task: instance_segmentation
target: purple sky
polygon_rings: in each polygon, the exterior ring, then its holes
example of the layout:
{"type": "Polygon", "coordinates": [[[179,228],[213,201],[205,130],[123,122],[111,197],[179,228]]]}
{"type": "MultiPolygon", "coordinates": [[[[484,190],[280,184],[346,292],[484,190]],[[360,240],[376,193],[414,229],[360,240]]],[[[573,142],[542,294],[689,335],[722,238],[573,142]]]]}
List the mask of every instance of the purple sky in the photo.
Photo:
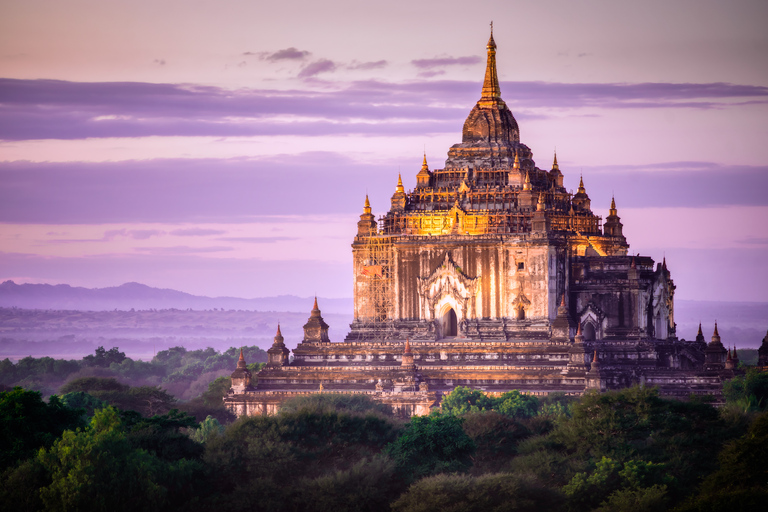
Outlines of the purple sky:
{"type": "Polygon", "coordinates": [[[680,299],[768,301],[768,121],[768,5],[763,1],[570,1],[388,2],[384,5],[353,1],[259,3],[250,1],[30,1],[6,0],[0,16],[0,279],[97,287],[133,281],[200,294],[249,297],[285,294],[351,297],[351,241],[366,191],[376,214],[384,214],[400,170],[407,189],[413,187],[425,148],[431,168],[442,167],[449,146],[460,141],[462,123],[480,93],[489,23],[493,18],[502,95],[520,123],[522,141],[532,148],[538,166],[549,167],[555,146],[567,188],[575,189],[581,172],[595,212],[605,216],[613,193],[633,252],[667,258],[680,299]]]}

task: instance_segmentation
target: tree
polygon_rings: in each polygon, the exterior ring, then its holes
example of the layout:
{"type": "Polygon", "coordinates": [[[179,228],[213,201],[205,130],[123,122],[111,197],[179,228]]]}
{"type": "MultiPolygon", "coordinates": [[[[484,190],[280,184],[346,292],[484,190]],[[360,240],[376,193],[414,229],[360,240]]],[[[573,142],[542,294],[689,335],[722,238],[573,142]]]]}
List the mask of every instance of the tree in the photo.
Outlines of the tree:
{"type": "Polygon", "coordinates": [[[478,477],[466,475],[439,475],[421,479],[415,483],[391,506],[395,512],[474,512],[505,511],[536,512],[542,510],[560,510],[563,500],[560,493],[527,476],[500,473],[483,475],[478,477]]]}
{"type": "Polygon", "coordinates": [[[748,370],[744,376],[737,376],[725,382],[723,386],[723,392],[728,403],[736,404],[741,410],[761,411],[768,410],[768,373],[762,372],[754,368],[748,370]]]}
{"type": "Polygon", "coordinates": [[[190,432],[190,438],[198,443],[205,444],[210,437],[220,435],[225,429],[217,419],[209,415],[204,421],[200,422],[198,427],[190,432]]]}
{"type": "Polygon", "coordinates": [[[697,495],[679,509],[685,512],[724,511],[739,510],[743,511],[764,510],[768,499],[768,412],[762,412],[753,422],[746,435],[727,444],[719,455],[720,468],[707,477],[702,484],[697,495]]]}
{"type": "Polygon", "coordinates": [[[103,346],[99,346],[93,355],[88,355],[83,358],[83,363],[87,366],[109,367],[113,363],[120,363],[127,358],[124,352],[120,352],[118,348],[114,347],[107,351],[103,346]]]}
{"type": "Polygon", "coordinates": [[[48,404],[43,401],[40,392],[30,391],[17,387],[10,391],[0,392],[0,471],[32,456],[39,448],[51,446],[55,439],[59,437],[64,430],[76,428],[81,425],[81,411],[67,407],[56,397],[52,396],[48,404]]]}
{"type": "Polygon", "coordinates": [[[536,397],[523,394],[516,390],[509,391],[496,398],[487,395],[481,391],[458,385],[452,392],[444,396],[441,405],[442,410],[450,414],[456,415],[493,410],[511,417],[524,418],[533,416],[537,413],[539,402],[536,397]]]}
{"type": "Polygon", "coordinates": [[[523,394],[517,390],[513,390],[502,394],[495,402],[493,409],[501,413],[511,417],[522,418],[526,418],[534,416],[537,412],[539,405],[539,401],[535,396],[523,394]]]}
{"type": "Polygon", "coordinates": [[[109,510],[114,511],[161,510],[164,503],[164,489],[156,481],[161,473],[157,460],[142,450],[134,450],[121,430],[122,424],[117,411],[110,407],[96,412],[88,428],[83,431],[68,431],[47,450],[41,451],[38,455],[39,462],[51,476],[51,483],[40,490],[40,496],[47,510],[109,510]]]}
{"type": "Polygon", "coordinates": [[[475,445],[462,428],[463,419],[452,415],[433,414],[428,416],[414,416],[396,441],[387,447],[387,451],[397,464],[399,473],[407,479],[415,480],[424,476],[440,473],[465,472],[472,465],[471,456],[474,452],[475,445]]]}
{"type": "Polygon", "coordinates": [[[495,404],[494,400],[481,391],[462,386],[458,386],[452,391],[443,397],[441,404],[441,409],[449,414],[458,415],[464,414],[470,412],[476,412],[492,410],[495,404]]]}

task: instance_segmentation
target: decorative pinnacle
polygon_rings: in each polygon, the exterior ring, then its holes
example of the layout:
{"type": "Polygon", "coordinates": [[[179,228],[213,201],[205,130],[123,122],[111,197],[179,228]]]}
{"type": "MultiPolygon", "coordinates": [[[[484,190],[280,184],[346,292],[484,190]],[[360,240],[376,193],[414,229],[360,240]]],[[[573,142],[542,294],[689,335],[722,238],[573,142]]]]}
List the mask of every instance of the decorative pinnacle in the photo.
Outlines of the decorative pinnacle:
{"type": "Polygon", "coordinates": [[[529,174],[527,170],[524,184],[523,189],[524,190],[530,190],[533,188],[532,187],[529,174]]]}
{"type": "Polygon", "coordinates": [[[579,322],[577,327],[577,331],[575,336],[582,336],[582,330],[581,323],[579,322]]]}
{"type": "Polygon", "coordinates": [[[717,326],[717,322],[715,322],[714,333],[713,332],[713,337],[715,336],[719,337],[718,329],[717,326]]]}
{"type": "Polygon", "coordinates": [[[702,336],[703,338],[703,335],[701,323],[699,323],[699,326],[697,336],[702,336]]]}
{"type": "Polygon", "coordinates": [[[563,293],[562,296],[560,306],[562,307],[566,307],[565,297],[565,293],[563,293]]]}
{"type": "Polygon", "coordinates": [[[410,354],[411,352],[411,350],[408,337],[406,340],[404,350],[404,354],[410,354]]]}
{"type": "Polygon", "coordinates": [[[246,360],[244,359],[243,350],[241,346],[240,355],[237,364],[237,369],[242,369],[247,368],[246,360]]]}
{"type": "Polygon", "coordinates": [[[317,300],[317,299],[316,295],[314,298],[313,311],[319,311],[317,300]]]}
{"type": "Polygon", "coordinates": [[[580,181],[579,185],[578,192],[584,193],[585,191],[584,185],[583,182],[583,177],[584,176],[580,175],[580,181]]]}
{"type": "Polygon", "coordinates": [[[501,98],[500,90],[497,72],[495,56],[496,50],[496,44],[491,30],[490,38],[487,45],[487,63],[486,70],[481,97],[482,100],[500,100],[501,98]]]}
{"type": "Polygon", "coordinates": [[[552,169],[555,170],[559,170],[559,166],[557,160],[556,150],[555,149],[553,165],[552,169]]]}
{"type": "Polygon", "coordinates": [[[400,172],[398,175],[398,181],[396,189],[397,193],[398,192],[404,193],[404,188],[401,177],[400,172]]]}
{"type": "Polygon", "coordinates": [[[280,326],[279,322],[277,326],[276,337],[282,337],[280,326]]]}
{"type": "Polygon", "coordinates": [[[516,151],[513,167],[513,169],[520,169],[520,165],[519,156],[516,151]]]}
{"type": "Polygon", "coordinates": [[[237,361],[244,361],[244,357],[243,350],[242,348],[240,349],[239,360],[237,361]]]}
{"type": "Polygon", "coordinates": [[[427,162],[426,153],[424,153],[423,161],[422,166],[422,170],[428,171],[428,166],[427,162]]]}
{"type": "Polygon", "coordinates": [[[366,194],[365,202],[364,207],[364,213],[369,214],[371,213],[371,208],[368,196],[368,194],[366,194]]]}
{"type": "Polygon", "coordinates": [[[544,199],[543,192],[540,192],[538,199],[537,208],[538,211],[542,211],[546,210],[546,204],[544,199]]]}
{"type": "Polygon", "coordinates": [[[610,209],[612,210],[616,210],[615,198],[612,195],[612,199],[610,209]]]}

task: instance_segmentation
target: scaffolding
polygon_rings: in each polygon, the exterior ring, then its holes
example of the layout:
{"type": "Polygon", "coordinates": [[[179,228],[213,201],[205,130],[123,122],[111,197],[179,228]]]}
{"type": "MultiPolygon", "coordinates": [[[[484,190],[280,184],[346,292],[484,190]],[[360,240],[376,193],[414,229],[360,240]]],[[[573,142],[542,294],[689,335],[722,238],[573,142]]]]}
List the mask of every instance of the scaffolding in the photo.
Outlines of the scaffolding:
{"type": "Polygon", "coordinates": [[[361,258],[362,268],[358,279],[363,282],[364,296],[359,298],[359,319],[365,323],[377,323],[384,322],[392,318],[394,314],[394,251],[393,238],[388,236],[372,236],[367,238],[365,245],[361,249],[361,258]]]}

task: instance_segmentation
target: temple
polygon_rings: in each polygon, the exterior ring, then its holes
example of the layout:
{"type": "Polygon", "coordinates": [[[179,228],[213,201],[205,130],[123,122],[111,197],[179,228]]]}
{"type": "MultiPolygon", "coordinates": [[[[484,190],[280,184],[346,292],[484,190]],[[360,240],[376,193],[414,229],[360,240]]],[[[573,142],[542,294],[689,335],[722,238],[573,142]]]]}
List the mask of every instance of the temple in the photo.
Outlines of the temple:
{"type": "Polygon", "coordinates": [[[531,149],[521,142],[518,122],[502,98],[496,68],[496,46],[492,33],[487,45],[487,66],[480,96],[463,125],[461,142],[450,147],[443,169],[431,169],[424,154],[414,190],[406,191],[399,176],[388,212],[376,220],[367,195],[352,246],[354,277],[354,319],[345,341],[331,341],[316,301],[292,360],[278,329],[266,368],[259,372],[257,387],[234,387],[224,402],[237,414],[273,414],[284,398],[322,390],[371,395],[406,414],[424,414],[458,384],[497,393],[514,389],[533,394],[560,392],[579,395],[587,389],[619,388],[639,383],[658,386],[664,395],[716,394],[736,369],[716,331],[708,344],[701,333],[693,342],[677,339],[674,318],[674,284],[665,260],[656,264],[651,257],[630,254],[616,203],[612,198],[605,221],[595,212],[582,177],[575,195],[565,188],[556,153],[549,169],[537,168],[531,149]]]}

